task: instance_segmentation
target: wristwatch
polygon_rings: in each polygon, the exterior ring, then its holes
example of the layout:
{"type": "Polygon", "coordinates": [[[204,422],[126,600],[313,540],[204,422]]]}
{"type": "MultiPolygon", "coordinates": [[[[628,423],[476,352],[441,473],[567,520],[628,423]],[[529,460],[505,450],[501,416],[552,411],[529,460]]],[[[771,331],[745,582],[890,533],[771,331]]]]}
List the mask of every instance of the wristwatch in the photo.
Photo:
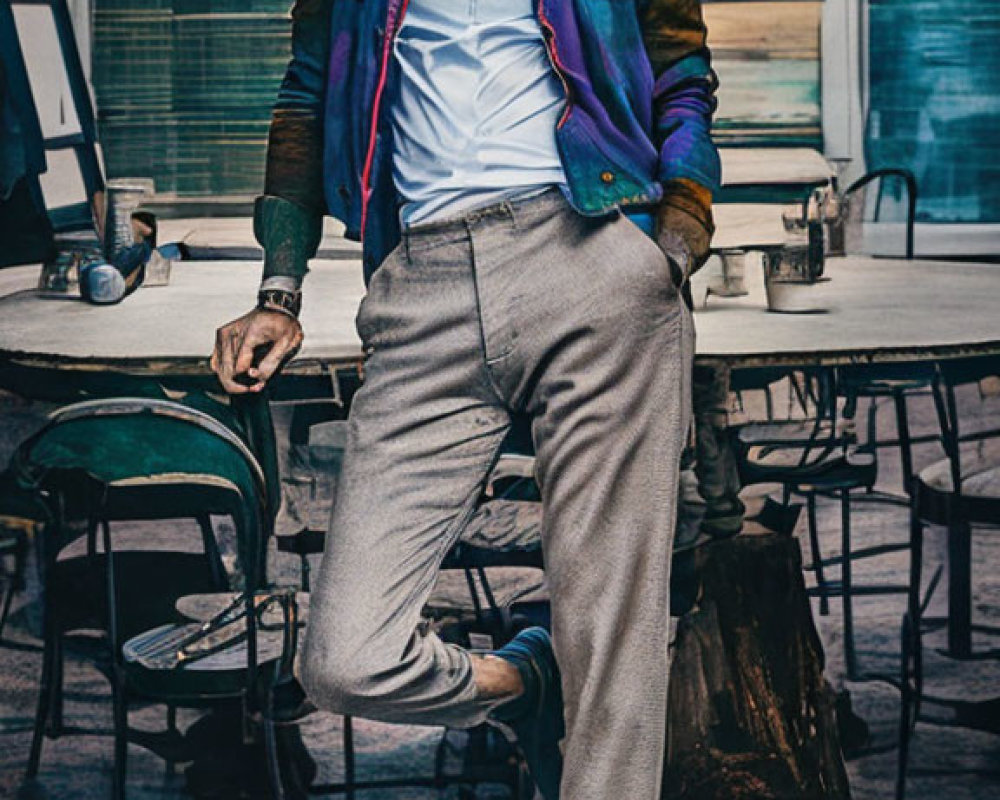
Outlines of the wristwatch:
{"type": "Polygon", "coordinates": [[[274,288],[263,288],[258,292],[257,308],[261,310],[274,311],[297,319],[301,310],[302,296],[301,292],[296,292],[274,288]]]}

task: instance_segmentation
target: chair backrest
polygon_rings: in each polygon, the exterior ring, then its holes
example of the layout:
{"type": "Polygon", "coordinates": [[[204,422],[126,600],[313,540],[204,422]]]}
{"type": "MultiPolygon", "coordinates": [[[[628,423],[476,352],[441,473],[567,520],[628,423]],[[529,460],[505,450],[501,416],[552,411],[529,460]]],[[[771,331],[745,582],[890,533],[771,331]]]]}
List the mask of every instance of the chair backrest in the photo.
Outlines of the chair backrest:
{"type": "Polygon", "coordinates": [[[249,587],[256,586],[262,577],[264,555],[276,505],[269,498],[270,484],[243,431],[221,415],[213,415],[191,403],[151,398],[120,398],[85,401],[54,411],[47,425],[18,448],[11,465],[22,487],[68,492],[81,485],[81,477],[112,492],[180,492],[184,486],[210,486],[228,499],[227,507],[237,521],[239,557],[249,587]]]}
{"type": "MultiPolygon", "coordinates": [[[[189,403],[154,398],[125,398],[85,401],[57,410],[44,428],[19,447],[11,464],[21,486],[47,492],[59,503],[63,492],[86,484],[96,507],[89,511],[91,528],[100,523],[104,541],[108,612],[108,634],[114,653],[121,654],[124,643],[120,621],[119,582],[107,515],[100,512],[113,495],[152,492],[176,498],[186,485],[210,486],[212,497],[228,497],[227,512],[233,518],[237,533],[237,549],[244,578],[243,606],[246,629],[247,688],[255,686],[258,653],[253,599],[264,578],[267,542],[273,522],[266,476],[243,432],[233,428],[232,419],[197,408],[201,401],[193,397],[189,403]]],[[[266,398],[259,397],[241,410],[255,412],[257,425],[267,418],[266,398]]],[[[257,440],[273,445],[273,433],[260,431],[257,440]]]]}
{"type": "Polygon", "coordinates": [[[884,187],[884,178],[893,177],[901,179],[906,188],[907,200],[906,233],[905,258],[910,260],[914,258],[916,209],[918,200],[918,189],[917,180],[913,172],[907,169],[895,167],[887,167],[870,172],[862,176],[855,181],[842,193],[845,198],[874,181],[879,180],[873,212],[873,220],[878,220],[882,202],[884,187]]]}
{"type": "Polygon", "coordinates": [[[946,359],[938,362],[936,368],[938,379],[934,393],[936,408],[942,435],[941,442],[946,455],[950,462],[952,485],[956,494],[961,490],[963,475],[961,446],[963,441],[1000,437],[1000,428],[979,431],[971,435],[962,433],[955,387],[980,382],[987,378],[1000,376],[1000,356],[982,356],[968,358],[946,359]]]}

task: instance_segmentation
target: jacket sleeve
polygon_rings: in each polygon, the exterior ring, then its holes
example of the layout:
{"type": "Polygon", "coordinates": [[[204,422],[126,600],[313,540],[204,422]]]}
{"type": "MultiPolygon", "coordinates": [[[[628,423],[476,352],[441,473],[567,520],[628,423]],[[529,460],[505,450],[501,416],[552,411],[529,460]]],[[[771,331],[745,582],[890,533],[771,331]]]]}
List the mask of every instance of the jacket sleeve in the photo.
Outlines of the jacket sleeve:
{"type": "Polygon", "coordinates": [[[256,199],[254,218],[254,233],[265,252],[263,279],[285,277],[300,281],[307,271],[307,261],[316,254],[321,237],[325,204],[323,184],[323,116],[329,53],[330,19],[333,0],[295,0],[292,10],[292,54],[273,109],[268,138],[264,194],[256,199]]]}
{"type": "Polygon", "coordinates": [[[664,196],[658,216],[659,229],[681,236],[696,263],[707,258],[711,235],[714,231],[711,209],[712,193],[718,190],[721,177],[719,157],[710,135],[712,116],[716,108],[717,77],[712,70],[700,0],[637,0],[646,48],[655,77],[653,104],[656,140],[659,151],[659,180],[664,184],[664,196]]]}

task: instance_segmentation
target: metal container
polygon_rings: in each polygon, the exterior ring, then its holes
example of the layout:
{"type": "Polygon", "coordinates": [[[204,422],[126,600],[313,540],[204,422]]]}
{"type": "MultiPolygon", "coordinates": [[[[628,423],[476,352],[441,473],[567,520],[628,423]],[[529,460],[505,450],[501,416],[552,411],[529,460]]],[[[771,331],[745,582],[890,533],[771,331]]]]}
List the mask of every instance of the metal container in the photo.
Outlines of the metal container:
{"type": "Polygon", "coordinates": [[[145,268],[145,278],[143,284],[144,287],[156,287],[169,285],[170,277],[173,261],[163,255],[155,248],[145,268]]]}
{"type": "Polygon", "coordinates": [[[103,248],[105,257],[110,263],[119,251],[134,244],[134,238],[131,215],[144,201],[154,193],[154,184],[151,178],[121,178],[108,181],[106,187],[105,214],[103,230],[103,248]]]}
{"type": "Polygon", "coordinates": [[[712,294],[728,297],[746,296],[748,292],[745,283],[745,272],[746,252],[741,249],[729,249],[720,251],[721,265],[721,282],[710,284],[710,290],[712,294]]]}
{"type": "Polygon", "coordinates": [[[813,266],[810,259],[810,249],[808,243],[787,246],[766,253],[763,262],[768,310],[773,312],[794,313],[818,313],[827,310],[817,302],[814,289],[816,282],[813,266]]]}

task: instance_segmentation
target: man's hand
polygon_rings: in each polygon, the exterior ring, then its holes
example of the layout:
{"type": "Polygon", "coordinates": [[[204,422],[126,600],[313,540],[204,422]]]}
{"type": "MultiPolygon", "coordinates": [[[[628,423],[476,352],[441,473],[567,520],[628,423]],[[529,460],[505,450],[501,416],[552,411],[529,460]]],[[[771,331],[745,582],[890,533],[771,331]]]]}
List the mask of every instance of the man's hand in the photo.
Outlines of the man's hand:
{"type": "Polygon", "coordinates": [[[224,389],[231,394],[238,394],[261,391],[269,380],[278,370],[301,346],[303,335],[300,323],[292,317],[281,312],[256,309],[224,326],[217,331],[215,347],[210,364],[224,389]]]}

